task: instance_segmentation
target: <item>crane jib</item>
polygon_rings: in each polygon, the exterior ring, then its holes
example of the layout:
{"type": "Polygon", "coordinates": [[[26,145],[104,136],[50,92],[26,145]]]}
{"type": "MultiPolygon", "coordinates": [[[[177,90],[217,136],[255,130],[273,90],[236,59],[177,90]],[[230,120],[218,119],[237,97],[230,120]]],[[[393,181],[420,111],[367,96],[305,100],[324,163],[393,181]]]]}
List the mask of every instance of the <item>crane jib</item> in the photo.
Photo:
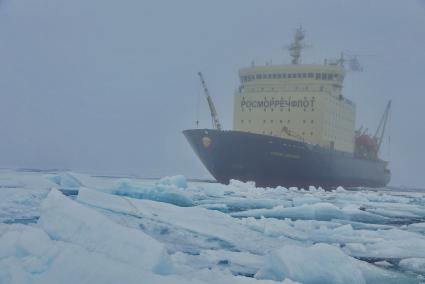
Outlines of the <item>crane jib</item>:
{"type": "Polygon", "coordinates": [[[214,104],[210,95],[205,81],[201,72],[198,72],[198,76],[200,77],[200,80],[206,96],[207,101],[210,111],[211,118],[214,129],[221,130],[221,125],[219,121],[217,112],[214,104]]]}

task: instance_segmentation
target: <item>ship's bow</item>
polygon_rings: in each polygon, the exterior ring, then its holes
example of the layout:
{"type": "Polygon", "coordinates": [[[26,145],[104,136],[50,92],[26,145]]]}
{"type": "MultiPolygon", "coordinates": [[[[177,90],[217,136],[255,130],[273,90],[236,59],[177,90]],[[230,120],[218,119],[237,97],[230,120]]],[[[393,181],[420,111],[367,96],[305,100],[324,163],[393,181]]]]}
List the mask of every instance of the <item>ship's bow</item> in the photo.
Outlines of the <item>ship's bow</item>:
{"type": "Polygon", "coordinates": [[[220,182],[224,183],[228,183],[230,178],[228,174],[219,165],[223,163],[223,158],[225,161],[225,153],[220,150],[220,146],[223,142],[222,143],[221,131],[209,129],[189,129],[182,132],[190,144],[192,148],[201,161],[211,174],[220,182]]]}

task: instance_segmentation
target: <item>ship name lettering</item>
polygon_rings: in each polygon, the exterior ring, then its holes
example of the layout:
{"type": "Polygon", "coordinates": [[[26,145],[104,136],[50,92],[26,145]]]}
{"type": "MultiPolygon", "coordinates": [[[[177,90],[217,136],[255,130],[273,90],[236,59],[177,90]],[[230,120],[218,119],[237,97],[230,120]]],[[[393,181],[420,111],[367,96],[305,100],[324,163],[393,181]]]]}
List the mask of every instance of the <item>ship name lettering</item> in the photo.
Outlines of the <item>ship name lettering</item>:
{"type": "Polygon", "coordinates": [[[302,99],[295,100],[291,100],[291,97],[287,98],[287,99],[282,97],[279,99],[269,99],[265,98],[261,100],[248,100],[243,97],[240,103],[241,108],[289,108],[287,109],[294,108],[307,108],[309,107],[314,108],[314,104],[315,100],[314,97],[310,100],[306,98],[302,99]]]}

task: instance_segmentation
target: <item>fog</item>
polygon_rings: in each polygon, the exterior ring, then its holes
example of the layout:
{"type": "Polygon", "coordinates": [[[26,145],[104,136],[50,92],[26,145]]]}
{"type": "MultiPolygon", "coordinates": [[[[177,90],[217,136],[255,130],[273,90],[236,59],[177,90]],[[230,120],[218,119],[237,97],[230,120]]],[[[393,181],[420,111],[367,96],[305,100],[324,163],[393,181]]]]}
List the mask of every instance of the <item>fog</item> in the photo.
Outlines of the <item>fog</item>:
{"type": "Polygon", "coordinates": [[[2,0],[0,4],[0,167],[51,169],[68,169],[98,173],[135,175],[147,177],[180,174],[194,178],[211,178],[180,132],[193,127],[199,114],[202,127],[211,127],[207,107],[195,72],[203,72],[225,129],[232,129],[233,93],[239,84],[237,74],[239,68],[272,60],[273,64],[290,63],[289,53],[283,48],[292,41],[294,30],[301,24],[306,31],[306,43],[312,46],[304,50],[302,58],[303,63],[322,63],[324,58],[337,58],[342,51],[359,56],[364,72],[350,72],[346,77],[344,95],[357,103],[357,126],[364,125],[374,131],[389,98],[393,100],[391,119],[381,157],[390,160],[393,185],[425,186],[424,163],[424,149],[425,133],[423,107],[424,102],[425,54],[425,0],[365,0],[357,1],[339,0],[309,1],[253,0],[213,1],[185,0],[180,1],[40,0],[2,0]]]}

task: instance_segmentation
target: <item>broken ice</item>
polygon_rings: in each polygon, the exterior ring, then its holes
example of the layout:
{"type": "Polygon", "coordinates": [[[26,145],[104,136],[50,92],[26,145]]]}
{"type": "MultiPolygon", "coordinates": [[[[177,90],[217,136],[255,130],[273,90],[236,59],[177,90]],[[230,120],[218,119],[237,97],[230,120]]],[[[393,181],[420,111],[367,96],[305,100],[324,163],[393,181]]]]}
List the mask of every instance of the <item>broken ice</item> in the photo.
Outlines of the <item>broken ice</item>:
{"type": "Polygon", "coordinates": [[[81,173],[63,172],[23,172],[1,170],[0,178],[0,283],[141,283],[296,283],[420,283],[425,281],[425,200],[424,193],[383,190],[348,191],[342,188],[332,191],[311,187],[307,190],[292,188],[258,188],[252,183],[233,181],[228,185],[187,181],[183,176],[166,177],[160,180],[146,180],[130,178],[97,177],[81,173]]]}

